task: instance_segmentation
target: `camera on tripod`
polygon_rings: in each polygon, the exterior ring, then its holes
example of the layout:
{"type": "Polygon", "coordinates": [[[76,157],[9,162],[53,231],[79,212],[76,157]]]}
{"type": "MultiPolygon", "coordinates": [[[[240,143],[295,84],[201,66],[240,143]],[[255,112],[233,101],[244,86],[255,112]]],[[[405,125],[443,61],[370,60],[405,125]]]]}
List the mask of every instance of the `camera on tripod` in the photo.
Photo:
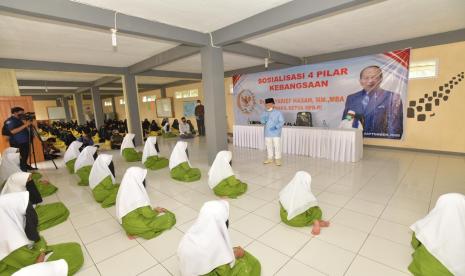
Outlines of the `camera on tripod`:
{"type": "Polygon", "coordinates": [[[21,120],[32,121],[36,119],[36,115],[35,112],[27,112],[23,114],[22,114],[20,118],[21,120]]]}

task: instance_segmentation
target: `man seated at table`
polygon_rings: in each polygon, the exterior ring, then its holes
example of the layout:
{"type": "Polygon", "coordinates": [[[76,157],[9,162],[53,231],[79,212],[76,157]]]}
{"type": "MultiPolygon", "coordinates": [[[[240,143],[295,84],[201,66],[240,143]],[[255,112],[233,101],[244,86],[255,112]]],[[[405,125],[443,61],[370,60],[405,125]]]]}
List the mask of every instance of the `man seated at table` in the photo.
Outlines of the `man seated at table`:
{"type": "Polygon", "coordinates": [[[346,115],[344,119],[341,122],[339,126],[339,128],[346,129],[351,129],[355,128],[356,129],[361,129],[363,132],[363,126],[361,122],[358,118],[355,118],[356,113],[354,111],[350,110],[349,110],[346,115]]]}
{"type": "Polygon", "coordinates": [[[191,132],[190,126],[187,122],[185,117],[182,117],[181,119],[181,123],[179,124],[180,138],[185,139],[193,138],[194,136],[191,132]]]}

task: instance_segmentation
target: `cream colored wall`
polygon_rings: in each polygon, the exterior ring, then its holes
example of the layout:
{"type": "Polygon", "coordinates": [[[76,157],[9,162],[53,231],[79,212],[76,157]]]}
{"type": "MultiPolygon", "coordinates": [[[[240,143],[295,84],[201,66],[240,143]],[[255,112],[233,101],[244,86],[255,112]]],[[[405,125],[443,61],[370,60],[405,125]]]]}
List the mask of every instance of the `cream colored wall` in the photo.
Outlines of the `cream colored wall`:
{"type": "Polygon", "coordinates": [[[20,94],[17,82],[16,75],[14,70],[6,69],[0,69],[0,96],[20,96],[20,94]]]}
{"type": "Polygon", "coordinates": [[[52,100],[35,100],[34,102],[33,100],[34,112],[35,110],[37,120],[49,120],[47,108],[50,107],[56,107],[56,101],[52,100]]]}
{"type": "Polygon", "coordinates": [[[116,111],[119,120],[123,120],[127,118],[126,116],[125,105],[121,105],[120,103],[120,99],[123,99],[123,96],[118,96],[120,97],[115,97],[116,111]]]}
{"type": "MultiPolygon", "coordinates": [[[[465,109],[465,79],[454,88],[449,97],[448,101],[442,101],[438,107],[433,106],[434,117],[427,116],[426,121],[420,122],[412,118],[407,118],[404,127],[404,139],[399,141],[382,139],[365,139],[365,144],[393,147],[422,149],[465,153],[465,124],[463,120],[463,112],[465,109]]],[[[446,83],[454,76],[461,72],[465,71],[465,42],[456,43],[431,47],[415,49],[412,50],[411,62],[434,59],[438,60],[438,78],[414,79],[409,80],[408,93],[408,101],[403,104],[407,105],[410,100],[417,100],[427,93],[432,94],[433,91],[438,91],[438,87],[446,83]]]]}
{"type": "Polygon", "coordinates": [[[161,119],[158,118],[156,112],[156,107],[155,102],[150,102],[146,103],[142,102],[143,96],[155,96],[158,100],[161,96],[161,91],[159,90],[151,90],[153,91],[142,92],[144,93],[139,93],[139,112],[141,121],[143,121],[146,117],[149,121],[154,120],[158,121],[157,122],[157,123],[161,123],[161,119]]]}
{"type": "MultiPolygon", "coordinates": [[[[195,101],[199,99],[200,99],[203,104],[203,90],[202,83],[200,82],[198,83],[197,83],[181,86],[167,88],[166,92],[166,96],[168,97],[172,97],[174,102],[174,118],[170,118],[170,123],[172,122],[175,117],[179,120],[184,116],[183,107],[183,102],[186,101],[195,101]],[[186,98],[182,99],[176,99],[175,96],[175,92],[178,91],[188,90],[189,89],[198,89],[199,93],[199,97],[186,98]]],[[[190,116],[185,118],[189,121],[190,119],[193,124],[195,129],[197,129],[196,119],[195,116],[190,116]]]]}

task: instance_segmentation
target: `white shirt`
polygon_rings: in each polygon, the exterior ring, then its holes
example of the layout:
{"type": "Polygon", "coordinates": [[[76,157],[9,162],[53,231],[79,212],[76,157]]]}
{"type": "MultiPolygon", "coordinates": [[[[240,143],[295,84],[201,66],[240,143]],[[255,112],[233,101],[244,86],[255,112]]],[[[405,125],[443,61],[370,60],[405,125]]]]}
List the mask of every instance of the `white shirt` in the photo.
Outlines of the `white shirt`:
{"type": "Polygon", "coordinates": [[[179,130],[181,134],[189,134],[191,133],[190,129],[190,125],[187,123],[183,123],[182,121],[179,125],[179,130]]]}
{"type": "Polygon", "coordinates": [[[197,220],[190,228],[183,237],[179,245],[177,253],[179,258],[179,266],[181,271],[181,275],[186,276],[196,276],[205,274],[224,264],[234,265],[235,258],[226,223],[229,217],[229,203],[224,200],[216,200],[204,203],[199,213],[197,220]]]}
{"type": "Polygon", "coordinates": [[[221,181],[233,175],[234,175],[233,168],[229,165],[232,158],[232,153],[229,151],[219,151],[208,173],[209,178],[208,180],[208,184],[210,187],[212,189],[218,185],[221,181]]]}
{"type": "Polygon", "coordinates": [[[139,167],[131,167],[126,170],[124,175],[120,186],[118,192],[116,200],[116,215],[120,223],[122,223],[122,218],[129,213],[134,210],[138,208],[147,206],[151,206],[150,200],[148,195],[143,184],[143,182],[147,174],[147,170],[139,167]]]}
{"type": "Polygon", "coordinates": [[[450,193],[439,196],[435,206],[427,216],[413,224],[410,228],[414,231],[416,237],[435,258],[441,262],[450,272],[456,276],[465,276],[465,195],[456,193],[450,193]]]}
{"type": "Polygon", "coordinates": [[[186,153],[187,146],[187,142],[183,141],[178,141],[173,150],[171,154],[169,162],[169,166],[170,170],[171,170],[180,164],[184,162],[188,162],[190,167],[192,167],[191,166],[186,153]]]}
{"type": "Polygon", "coordinates": [[[311,190],[311,175],[306,172],[302,171],[298,171],[295,175],[293,179],[283,188],[279,194],[279,200],[283,207],[288,213],[287,219],[290,220],[297,216],[301,214],[310,208],[318,205],[317,199],[313,194],[311,190]]]}
{"type": "Polygon", "coordinates": [[[92,168],[89,175],[89,185],[91,189],[93,189],[104,179],[110,174],[113,184],[115,183],[115,179],[109,168],[109,166],[112,161],[112,155],[106,154],[100,154],[95,161],[92,166],[92,168]]]}
{"type": "Polygon", "coordinates": [[[86,146],[79,155],[77,159],[76,160],[74,168],[75,172],[76,172],[81,168],[87,166],[92,166],[95,160],[94,159],[94,155],[97,150],[97,147],[91,146],[86,146]]]}
{"type": "Polygon", "coordinates": [[[25,216],[29,198],[29,192],[19,192],[17,193],[12,193],[0,196],[0,261],[17,249],[25,245],[30,245],[34,243],[28,239],[25,233],[24,229],[26,221],[25,216]]]}
{"type": "Polygon", "coordinates": [[[142,163],[145,163],[148,157],[154,156],[158,156],[158,153],[155,147],[156,142],[157,140],[156,136],[149,136],[146,141],[144,146],[142,158],[142,163]]]}

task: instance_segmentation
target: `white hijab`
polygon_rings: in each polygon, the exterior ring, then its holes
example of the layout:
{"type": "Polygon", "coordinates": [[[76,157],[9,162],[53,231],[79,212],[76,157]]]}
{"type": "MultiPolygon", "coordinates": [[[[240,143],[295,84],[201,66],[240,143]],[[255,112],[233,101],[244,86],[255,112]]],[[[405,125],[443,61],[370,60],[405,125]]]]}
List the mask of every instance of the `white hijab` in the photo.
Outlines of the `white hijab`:
{"type": "Polygon", "coordinates": [[[17,148],[14,148],[10,147],[6,149],[5,149],[2,155],[0,166],[0,187],[6,179],[11,175],[16,172],[20,172],[21,170],[19,165],[20,161],[20,153],[19,153],[17,148]]]}
{"type": "Polygon", "coordinates": [[[133,140],[135,136],[135,134],[131,133],[127,133],[124,137],[122,142],[120,150],[121,154],[125,148],[135,148],[135,146],[133,142],[133,140]]]}
{"type": "Polygon", "coordinates": [[[22,172],[17,172],[12,174],[7,180],[1,192],[1,195],[5,195],[5,194],[21,192],[26,191],[26,184],[30,175],[30,173],[24,172],[20,171],[22,172]]]}
{"type": "Polygon", "coordinates": [[[144,146],[142,158],[142,164],[143,162],[144,164],[148,157],[154,156],[158,156],[158,153],[155,147],[155,142],[156,144],[157,139],[155,136],[151,136],[147,138],[147,139],[144,146]]]}
{"type": "Polygon", "coordinates": [[[26,220],[25,217],[29,199],[29,192],[19,192],[0,196],[0,261],[17,249],[25,245],[34,244],[27,237],[24,229],[26,220]]]}
{"type": "Polygon", "coordinates": [[[93,189],[105,178],[110,174],[113,184],[115,183],[115,179],[109,168],[109,166],[112,160],[112,155],[106,154],[100,154],[95,161],[92,166],[92,168],[89,175],[89,185],[91,189],[93,189]]]}
{"type": "Polygon", "coordinates": [[[198,217],[196,221],[182,238],[177,251],[181,273],[184,276],[196,276],[206,274],[220,266],[226,264],[234,265],[235,258],[226,223],[229,217],[229,203],[224,200],[217,200],[204,203],[201,209],[198,217]]]}
{"type": "Polygon", "coordinates": [[[68,276],[68,265],[64,259],[60,259],[60,260],[38,263],[31,265],[25,267],[14,273],[12,276],[68,276]]]}
{"type": "Polygon", "coordinates": [[[178,141],[173,150],[171,154],[169,162],[169,166],[170,170],[174,168],[180,164],[184,162],[188,162],[190,167],[191,167],[190,163],[187,156],[186,151],[188,145],[187,142],[183,141],[178,141]]]}
{"type": "Polygon", "coordinates": [[[147,170],[139,167],[131,167],[126,170],[124,175],[117,195],[116,202],[116,215],[120,223],[122,223],[122,218],[129,213],[134,210],[138,208],[147,206],[151,206],[150,200],[148,195],[143,184],[143,182],[147,174],[147,170]]]}
{"type": "Polygon", "coordinates": [[[73,141],[69,146],[64,155],[64,162],[66,163],[71,160],[75,159],[79,156],[80,152],[79,149],[82,145],[84,143],[77,141],[73,141]]]}
{"type": "Polygon", "coordinates": [[[74,167],[75,172],[77,172],[80,168],[93,165],[94,161],[95,161],[93,156],[97,150],[97,147],[91,146],[86,146],[79,155],[76,160],[74,167]]]}
{"type": "Polygon", "coordinates": [[[465,276],[465,196],[458,193],[450,193],[439,196],[435,206],[427,216],[413,224],[410,228],[415,232],[416,237],[434,257],[438,259],[451,273],[457,276],[465,276]]]}
{"type": "Polygon", "coordinates": [[[304,212],[310,208],[318,205],[317,199],[313,194],[311,190],[311,176],[309,173],[302,171],[298,171],[295,175],[293,179],[280,191],[279,196],[279,200],[283,207],[288,213],[287,219],[290,220],[304,212]]]}
{"type": "Polygon", "coordinates": [[[230,167],[230,162],[232,158],[232,153],[229,151],[219,151],[208,173],[209,178],[208,180],[208,184],[212,189],[216,186],[223,180],[235,174],[234,173],[231,166],[230,167]]]}

